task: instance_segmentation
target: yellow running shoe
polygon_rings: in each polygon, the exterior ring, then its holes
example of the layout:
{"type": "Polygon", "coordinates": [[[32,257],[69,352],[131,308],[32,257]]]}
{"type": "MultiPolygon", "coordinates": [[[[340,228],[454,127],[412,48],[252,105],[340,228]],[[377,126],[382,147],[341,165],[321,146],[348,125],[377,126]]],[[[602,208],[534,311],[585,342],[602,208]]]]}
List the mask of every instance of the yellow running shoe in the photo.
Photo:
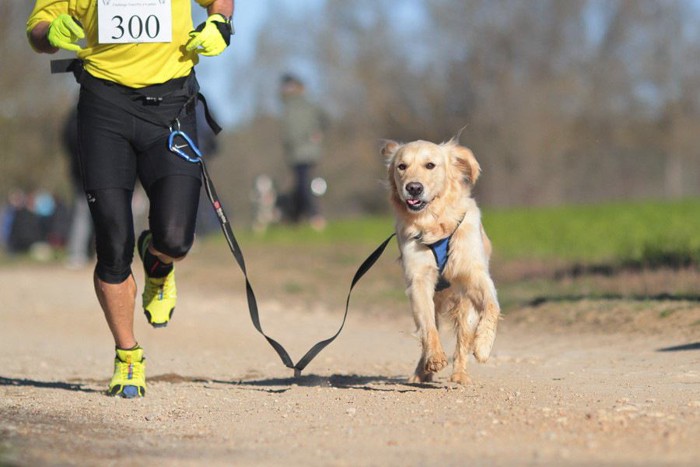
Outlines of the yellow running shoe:
{"type": "Polygon", "coordinates": [[[140,346],[134,349],[128,350],[116,349],[116,354],[114,362],[114,374],[110,382],[109,386],[108,395],[119,396],[126,398],[145,397],[146,386],[145,375],[145,364],[144,351],[140,346]]]}
{"type": "Polygon", "coordinates": [[[175,308],[177,296],[174,269],[164,278],[153,278],[147,277],[145,284],[144,291],[142,295],[144,312],[150,324],[155,328],[167,326],[175,308]]]}
{"type": "MultiPolygon", "coordinates": [[[[171,318],[175,308],[177,299],[177,290],[175,280],[174,265],[168,276],[159,278],[150,277],[144,267],[146,279],[142,296],[142,301],[144,312],[149,322],[154,328],[165,327],[171,318]]],[[[152,237],[150,231],[144,231],[140,236],[138,242],[138,251],[142,261],[152,237]]]]}

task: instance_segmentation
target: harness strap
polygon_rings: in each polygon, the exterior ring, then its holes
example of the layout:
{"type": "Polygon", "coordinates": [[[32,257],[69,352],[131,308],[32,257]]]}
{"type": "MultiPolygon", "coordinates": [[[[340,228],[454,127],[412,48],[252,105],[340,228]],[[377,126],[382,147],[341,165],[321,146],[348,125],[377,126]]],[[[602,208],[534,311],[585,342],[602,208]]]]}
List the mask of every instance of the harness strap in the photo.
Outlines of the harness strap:
{"type": "Polygon", "coordinates": [[[215,135],[217,135],[223,130],[210,113],[208,104],[204,96],[201,92],[197,92],[197,98],[199,102],[202,102],[204,110],[204,114],[208,125],[215,135]]]}
{"type": "Polygon", "coordinates": [[[451,283],[442,275],[449,258],[449,244],[454,234],[464,220],[464,217],[462,217],[455,228],[449,236],[430,244],[426,244],[422,242],[422,232],[413,238],[430,248],[435,258],[438,268],[438,279],[435,285],[435,291],[438,292],[446,289],[450,287],[451,283]]]}
{"type": "MultiPolygon", "coordinates": [[[[51,73],[72,72],[80,85],[99,96],[111,104],[136,117],[148,122],[167,129],[171,128],[174,121],[178,119],[189,105],[198,101],[203,102],[206,120],[212,130],[216,134],[220,133],[222,129],[214,119],[211,114],[206,100],[199,90],[199,86],[195,80],[191,81],[187,79],[182,88],[169,93],[164,96],[155,97],[142,94],[143,99],[147,103],[151,102],[157,104],[162,98],[189,97],[173,119],[168,119],[156,112],[146,105],[140,105],[132,100],[116,83],[113,84],[93,77],[85,71],[81,59],[64,59],[62,60],[52,60],[51,65],[51,73]]],[[[128,91],[140,94],[137,89],[128,91]]]]}
{"type": "Polygon", "coordinates": [[[432,251],[436,261],[440,274],[444,271],[449,255],[449,242],[452,236],[449,236],[438,241],[434,243],[427,245],[432,251]]]}
{"type": "Polygon", "coordinates": [[[434,243],[427,245],[431,250],[435,258],[438,268],[439,275],[438,276],[438,280],[435,286],[435,291],[438,292],[446,289],[450,287],[451,283],[444,277],[443,272],[449,257],[449,243],[453,235],[451,235],[434,243]]]}

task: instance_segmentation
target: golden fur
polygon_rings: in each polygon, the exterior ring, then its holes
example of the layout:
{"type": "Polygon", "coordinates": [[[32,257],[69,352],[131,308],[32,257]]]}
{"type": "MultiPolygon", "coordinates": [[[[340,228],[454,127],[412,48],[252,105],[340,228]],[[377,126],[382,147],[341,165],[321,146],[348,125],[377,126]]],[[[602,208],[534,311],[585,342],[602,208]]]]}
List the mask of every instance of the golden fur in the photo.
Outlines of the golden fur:
{"type": "Polygon", "coordinates": [[[438,315],[451,318],[456,334],[456,347],[454,355],[454,368],[450,380],[462,384],[468,384],[467,361],[471,352],[479,362],[485,362],[489,357],[495,337],[500,311],[494,284],[489,274],[490,242],[482,226],[480,210],[471,195],[471,189],[480,174],[480,166],[471,151],[452,140],[442,144],[420,141],[403,144],[386,140],[381,151],[388,163],[388,181],[392,204],[396,218],[396,230],[409,300],[423,352],[410,382],[432,381],[433,375],[447,366],[447,358],[440,341],[437,326],[438,315]],[[450,236],[449,257],[442,275],[452,285],[443,291],[434,292],[439,273],[434,255],[428,245],[450,236]]]}

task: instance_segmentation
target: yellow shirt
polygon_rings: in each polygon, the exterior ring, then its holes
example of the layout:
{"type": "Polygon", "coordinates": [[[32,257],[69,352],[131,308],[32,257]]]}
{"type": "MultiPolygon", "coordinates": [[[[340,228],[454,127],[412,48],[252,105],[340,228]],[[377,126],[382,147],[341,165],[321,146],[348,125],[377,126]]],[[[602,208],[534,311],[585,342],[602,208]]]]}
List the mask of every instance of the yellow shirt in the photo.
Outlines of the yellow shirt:
{"type": "MultiPolygon", "coordinates": [[[[37,0],[34,8],[27,22],[27,33],[41,22],[50,22],[61,14],[70,14],[82,23],[86,36],[86,48],[77,54],[84,62],[85,68],[92,76],[135,88],[139,88],[150,85],[163,83],[175,78],[187,76],[199,59],[195,52],[186,52],[184,46],[189,39],[188,33],[193,30],[191,11],[191,0],[172,0],[172,42],[165,43],[99,44],[97,26],[97,0],[37,0]]],[[[215,0],[196,0],[200,6],[205,7],[211,4],[215,0]]]]}

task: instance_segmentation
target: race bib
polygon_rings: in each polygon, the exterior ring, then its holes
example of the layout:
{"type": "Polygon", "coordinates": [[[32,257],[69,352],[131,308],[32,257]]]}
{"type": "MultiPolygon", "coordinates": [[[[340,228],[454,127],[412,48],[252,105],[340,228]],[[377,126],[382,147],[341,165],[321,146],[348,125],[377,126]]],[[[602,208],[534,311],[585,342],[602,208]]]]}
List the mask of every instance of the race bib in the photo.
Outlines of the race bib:
{"type": "Polygon", "coordinates": [[[97,0],[98,8],[98,43],[103,44],[132,43],[172,42],[172,15],[171,0],[97,0]]]}

